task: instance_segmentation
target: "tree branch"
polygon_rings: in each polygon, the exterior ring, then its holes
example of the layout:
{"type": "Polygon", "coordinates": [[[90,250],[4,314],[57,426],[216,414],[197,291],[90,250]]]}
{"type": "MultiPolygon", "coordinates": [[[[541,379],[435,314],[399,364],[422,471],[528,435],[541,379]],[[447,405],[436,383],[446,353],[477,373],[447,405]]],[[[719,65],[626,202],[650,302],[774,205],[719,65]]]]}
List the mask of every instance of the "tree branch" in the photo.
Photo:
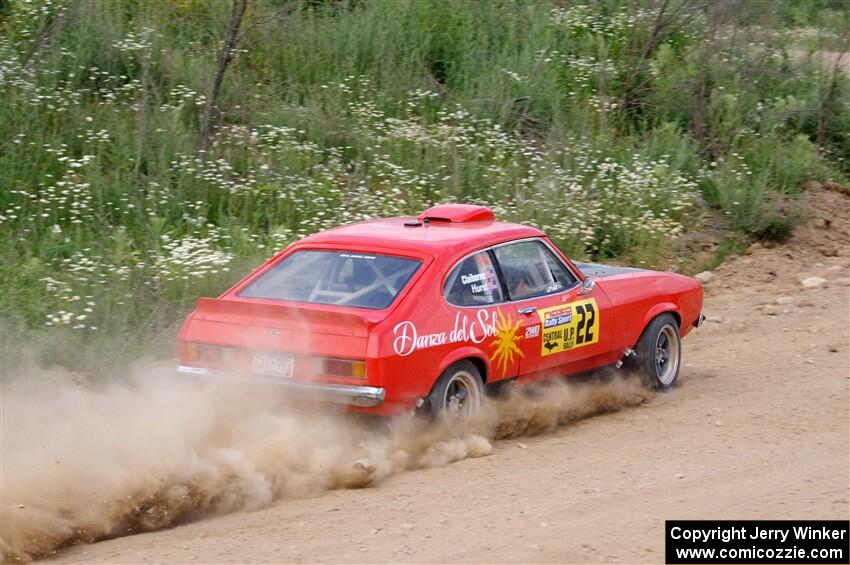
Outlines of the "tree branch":
{"type": "Polygon", "coordinates": [[[231,60],[239,40],[239,29],[247,7],[248,0],[233,0],[231,13],[223,42],[218,54],[216,68],[201,118],[200,134],[197,152],[204,159],[209,147],[217,109],[218,99],[224,75],[231,60]]]}

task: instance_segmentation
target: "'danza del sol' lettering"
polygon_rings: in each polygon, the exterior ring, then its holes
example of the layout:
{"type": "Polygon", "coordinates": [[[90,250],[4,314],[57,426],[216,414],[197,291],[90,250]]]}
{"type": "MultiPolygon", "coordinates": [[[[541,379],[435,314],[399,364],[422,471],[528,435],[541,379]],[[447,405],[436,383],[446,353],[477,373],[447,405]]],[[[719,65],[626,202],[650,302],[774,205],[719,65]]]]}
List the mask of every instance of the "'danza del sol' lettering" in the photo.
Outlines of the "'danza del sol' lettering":
{"type": "Polygon", "coordinates": [[[394,335],[393,348],[397,355],[406,356],[417,350],[452,343],[467,342],[479,343],[496,334],[496,315],[482,308],[471,317],[464,313],[457,313],[455,319],[453,328],[449,331],[444,331],[428,333],[421,333],[413,322],[405,321],[398,323],[393,330],[394,335]]]}

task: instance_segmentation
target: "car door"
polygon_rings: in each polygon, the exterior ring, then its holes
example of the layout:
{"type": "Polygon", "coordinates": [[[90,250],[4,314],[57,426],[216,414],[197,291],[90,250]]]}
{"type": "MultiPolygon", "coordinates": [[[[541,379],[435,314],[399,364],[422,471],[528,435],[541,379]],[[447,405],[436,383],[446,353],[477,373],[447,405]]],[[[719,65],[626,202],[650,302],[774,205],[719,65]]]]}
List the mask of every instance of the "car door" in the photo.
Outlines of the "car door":
{"type": "Polygon", "coordinates": [[[510,307],[520,324],[518,344],[522,353],[520,360],[520,374],[527,374],[542,371],[569,371],[569,364],[606,352],[610,337],[606,332],[610,326],[611,304],[600,289],[583,290],[578,278],[543,239],[534,238],[496,246],[492,249],[504,283],[510,307]]]}

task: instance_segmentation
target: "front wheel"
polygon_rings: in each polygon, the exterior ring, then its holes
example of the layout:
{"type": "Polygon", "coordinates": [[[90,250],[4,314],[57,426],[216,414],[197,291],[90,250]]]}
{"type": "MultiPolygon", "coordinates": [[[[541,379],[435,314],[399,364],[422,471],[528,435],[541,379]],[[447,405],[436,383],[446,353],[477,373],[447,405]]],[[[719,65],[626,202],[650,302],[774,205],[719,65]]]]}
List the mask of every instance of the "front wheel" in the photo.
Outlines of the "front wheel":
{"type": "Polygon", "coordinates": [[[447,368],[440,376],[428,397],[431,414],[437,417],[448,417],[465,419],[475,415],[480,411],[483,400],[483,383],[478,368],[470,361],[461,361],[447,368]]]}
{"type": "Polygon", "coordinates": [[[681,362],[681,341],[677,322],[674,316],[670,314],[662,314],[652,320],[641,337],[636,347],[636,365],[650,387],[660,390],[667,390],[676,386],[681,362]]]}

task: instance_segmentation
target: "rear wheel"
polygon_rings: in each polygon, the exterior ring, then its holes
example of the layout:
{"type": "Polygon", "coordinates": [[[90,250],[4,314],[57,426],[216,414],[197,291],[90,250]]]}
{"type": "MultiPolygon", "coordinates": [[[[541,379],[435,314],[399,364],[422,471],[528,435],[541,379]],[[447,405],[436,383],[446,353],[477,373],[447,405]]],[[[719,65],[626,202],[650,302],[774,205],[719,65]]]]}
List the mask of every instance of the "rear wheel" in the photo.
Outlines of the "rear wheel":
{"type": "Polygon", "coordinates": [[[681,340],[679,335],[678,324],[674,316],[670,314],[663,314],[653,319],[642,335],[636,347],[636,366],[650,387],[660,390],[667,390],[676,386],[681,362],[681,340]]]}
{"type": "Polygon", "coordinates": [[[479,371],[471,361],[461,361],[447,368],[440,376],[428,397],[431,412],[435,417],[468,418],[480,412],[483,400],[483,383],[479,371]]]}

